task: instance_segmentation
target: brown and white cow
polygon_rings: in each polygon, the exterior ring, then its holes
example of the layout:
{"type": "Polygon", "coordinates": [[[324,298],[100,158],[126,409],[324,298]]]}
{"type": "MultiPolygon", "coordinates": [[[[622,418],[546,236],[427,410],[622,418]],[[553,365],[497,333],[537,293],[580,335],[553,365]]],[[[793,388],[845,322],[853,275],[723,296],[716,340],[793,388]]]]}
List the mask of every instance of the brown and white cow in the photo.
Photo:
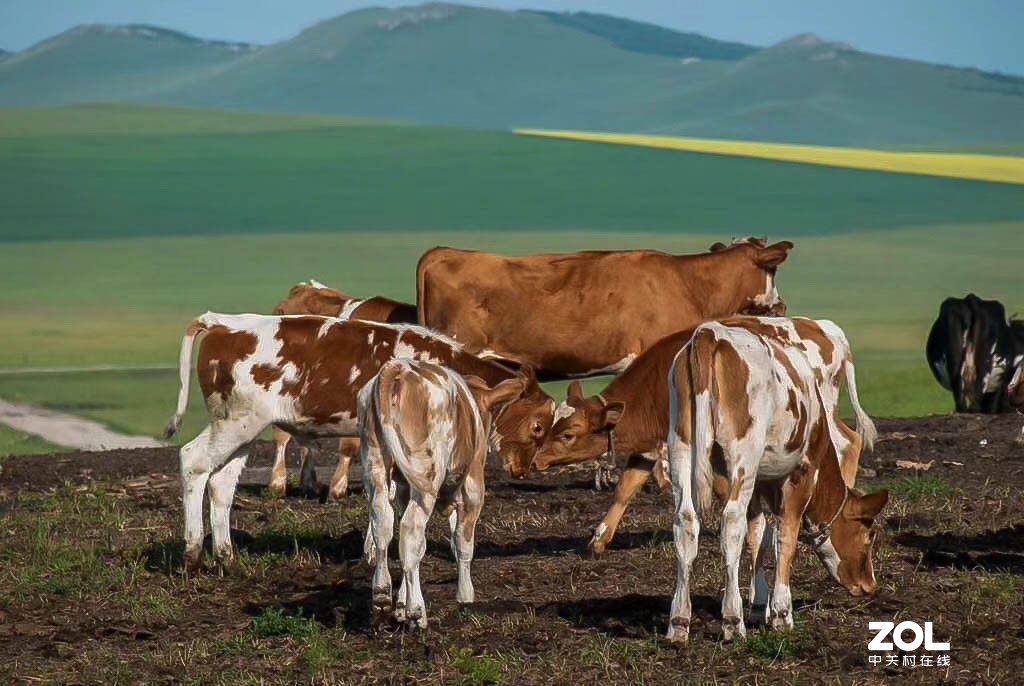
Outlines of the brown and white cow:
{"type": "Polygon", "coordinates": [[[430,250],[421,257],[417,269],[418,323],[452,336],[481,356],[511,360],[534,367],[542,378],[561,378],[621,372],[638,356],[662,337],[705,321],[738,314],[784,314],[785,306],[775,287],[775,273],[794,245],[788,240],[768,245],[760,239],[746,238],[727,246],[717,242],[708,254],[676,255],[647,250],[621,251],[592,251],[512,257],[441,247],[430,250]]]}
{"type": "MultiPolygon", "coordinates": [[[[763,507],[778,515],[777,565],[770,605],[773,627],[787,629],[793,626],[790,578],[798,538],[804,528],[815,551],[835,580],[854,595],[873,592],[876,586],[873,568],[874,519],[888,501],[886,490],[867,495],[848,486],[844,480],[830,422],[836,410],[808,353],[793,345],[782,345],[772,336],[761,333],[762,325],[756,321],[702,324],[674,361],[669,374],[669,475],[676,505],[673,528],[677,562],[677,582],[672,604],[667,638],[681,642],[688,640],[691,615],[689,583],[700,531],[699,511],[706,521],[712,517],[715,494],[722,501],[720,538],[724,564],[723,633],[726,640],[746,636],[739,585],[739,561],[745,537],[757,569],[765,557],[759,535],[748,536],[748,521],[763,516],[763,507]]],[[[756,596],[768,587],[752,583],[752,607],[768,600],[756,596]]]]}
{"type": "MultiPolygon", "coordinates": [[[[354,298],[312,279],[293,286],[286,297],[281,300],[273,310],[274,315],[319,315],[335,317],[344,320],[352,319],[397,324],[416,324],[416,306],[380,296],[364,299],[354,298]]],[[[347,493],[349,468],[352,458],[359,454],[358,438],[344,437],[339,440],[339,462],[328,488],[328,499],[342,498],[347,493]]],[[[285,455],[292,435],[275,427],[273,433],[276,449],[276,456],[268,489],[272,496],[279,497],[285,493],[287,476],[285,455]]],[[[308,446],[303,443],[300,447],[301,484],[304,491],[313,493],[316,489],[316,475],[308,446]]]]}
{"type": "MultiPolygon", "coordinates": [[[[677,353],[691,339],[693,328],[664,337],[639,357],[598,395],[584,398],[579,382],[569,385],[566,401],[558,408],[550,436],[534,458],[534,465],[538,470],[595,459],[607,454],[612,445],[617,456],[626,456],[627,462],[608,511],[595,530],[589,549],[596,555],[602,554],[613,538],[628,504],[653,472],[658,476],[657,465],[667,454],[669,411],[668,372],[677,353]]],[[[796,347],[806,354],[823,381],[823,391],[832,407],[836,407],[844,378],[857,421],[856,433],[835,414],[833,421],[844,479],[850,486],[854,484],[862,446],[870,449],[878,432],[859,402],[852,352],[844,331],[831,321],[800,318],[769,318],[737,317],[724,321],[746,323],[783,345],[796,347]]]]}
{"type": "MultiPolygon", "coordinates": [[[[193,340],[202,332],[197,361],[197,373],[211,423],[180,451],[185,517],[186,562],[190,567],[199,564],[203,534],[203,495],[209,485],[211,524],[216,558],[225,564],[234,559],[229,527],[230,508],[237,481],[247,457],[250,444],[266,426],[273,425],[307,437],[357,436],[357,393],[387,361],[397,358],[417,359],[447,366],[461,373],[475,375],[492,385],[517,376],[517,372],[465,352],[456,342],[418,327],[310,316],[225,315],[207,312],[189,325],[183,338],[180,359],[180,389],[176,413],[167,426],[168,437],[178,430],[187,405],[193,340]]],[[[500,441],[498,453],[508,470],[517,477],[525,473],[551,425],[554,403],[531,376],[527,395],[506,407],[495,427],[500,441]]]]}
{"type": "Polygon", "coordinates": [[[529,383],[526,377],[507,379],[492,388],[476,376],[462,377],[449,369],[418,360],[396,359],[386,362],[377,376],[361,389],[358,399],[358,413],[365,491],[370,505],[365,550],[367,563],[374,567],[372,590],[372,621],[376,626],[388,621],[392,613],[392,588],[387,556],[394,531],[394,510],[392,506],[392,484],[396,485],[401,516],[399,546],[403,575],[393,614],[398,621],[421,629],[427,626],[426,608],[419,580],[419,566],[426,549],[426,525],[437,504],[450,511],[451,546],[458,570],[456,601],[471,604],[475,597],[469,568],[473,559],[475,528],[484,500],[484,470],[486,460],[498,437],[493,433],[493,417],[499,416],[505,405],[521,397],[529,383]]]}

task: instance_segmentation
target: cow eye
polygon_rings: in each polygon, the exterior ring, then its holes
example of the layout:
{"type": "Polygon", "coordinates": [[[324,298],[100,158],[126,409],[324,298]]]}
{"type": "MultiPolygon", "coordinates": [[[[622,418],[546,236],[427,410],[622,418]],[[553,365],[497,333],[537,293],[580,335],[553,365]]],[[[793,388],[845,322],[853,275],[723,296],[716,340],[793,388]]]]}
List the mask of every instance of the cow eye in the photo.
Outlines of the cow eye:
{"type": "Polygon", "coordinates": [[[573,440],[574,436],[572,432],[565,432],[560,436],[560,440],[567,443],[573,440]]]}
{"type": "Polygon", "coordinates": [[[543,425],[539,422],[534,422],[531,428],[531,431],[534,436],[540,436],[544,433],[544,429],[543,425]]]}

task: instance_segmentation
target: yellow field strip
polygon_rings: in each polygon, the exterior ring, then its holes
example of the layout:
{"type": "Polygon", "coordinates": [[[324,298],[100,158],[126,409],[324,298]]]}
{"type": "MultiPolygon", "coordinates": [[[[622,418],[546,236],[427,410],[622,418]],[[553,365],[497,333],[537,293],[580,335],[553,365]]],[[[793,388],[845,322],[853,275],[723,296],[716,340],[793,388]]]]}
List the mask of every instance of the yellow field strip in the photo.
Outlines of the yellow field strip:
{"type": "Polygon", "coordinates": [[[990,155],[919,152],[897,152],[869,149],[677,137],[636,134],[622,134],[559,130],[531,129],[516,129],[515,133],[522,135],[627,145],[725,155],[750,157],[782,161],[888,172],[928,175],[1024,185],[1024,157],[990,155]]]}

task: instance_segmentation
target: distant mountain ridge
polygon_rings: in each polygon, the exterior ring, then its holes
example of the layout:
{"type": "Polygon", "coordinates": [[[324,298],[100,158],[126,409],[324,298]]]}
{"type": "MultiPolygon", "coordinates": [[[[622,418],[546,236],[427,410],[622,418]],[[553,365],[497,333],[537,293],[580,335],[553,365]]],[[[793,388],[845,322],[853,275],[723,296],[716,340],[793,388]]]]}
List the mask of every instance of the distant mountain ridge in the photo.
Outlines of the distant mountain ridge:
{"type": "Polygon", "coordinates": [[[289,40],[265,46],[200,39],[177,31],[144,25],[76,27],[14,55],[0,56],[0,106],[102,101],[121,101],[273,111],[312,112],[486,128],[526,127],[639,132],[861,146],[962,146],[1024,143],[1024,78],[930,64],[861,52],[845,44],[804,33],[765,49],[602,14],[496,10],[437,2],[413,7],[362,9],[319,22],[289,40]]]}

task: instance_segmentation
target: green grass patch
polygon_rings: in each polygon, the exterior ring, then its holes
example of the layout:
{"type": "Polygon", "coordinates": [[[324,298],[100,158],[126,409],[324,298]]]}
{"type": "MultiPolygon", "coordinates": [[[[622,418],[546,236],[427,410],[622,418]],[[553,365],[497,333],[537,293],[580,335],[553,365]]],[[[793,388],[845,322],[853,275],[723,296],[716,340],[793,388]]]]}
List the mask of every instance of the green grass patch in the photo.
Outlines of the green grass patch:
{"type": "Polygon", "coordinates": [[[301,613],[297,614],[287,614],[282,608],[265,608],[260,614],[254,617],[250,626],[250,630],[255,637],[262,638],[281,636],[288,636],[299,639],[304,639],[319,634],[320,626],[314,619],[302,617],[301,613]]]}
{"type": "Polygon", "coordinates": [[[772,661],[794,657],[802,652],[806,647],[806,637],[796,629],[788,631],[779,631],[766,629],[749,633],[743,645],[750,654],[760,659],[772,661]]]}
{"type": "Polygon", "coordinates": [[[449,658],[452,666],[456,668],[464,678],[464,682],[476,686],[482,686],[486,684],[496,684],[501,682],[503,673],[503,664],[498,658],[484,654],[476,655],[470,648],[452,648],[449,652],[449,658]]]}
{"type": "Polygon", "coordinates": [[[911,501],[918,501],[933,497],[946,496],[952,492],[952,488],[945,480],[938,476],[926,474],[904,477],[877,484],[866,485],[864,489],[869,492],[873,492],[885,489],[889,491],[891,497],[896,497],[911,501]]]}
{"type": "Polygon", "coordinates": [[[1022,594],[1022,582],[1020,576],[1015,574],[1002,572],[993,572],[987,573],[980,572],[972,574],[972,581],[968,592],[980,602],[996,603],[1001,605],[1014,604],[1020,604],[1024,598],[1022,594]]]}
{"type": "Polygon", "coordinates": [[[68,450],[67,449],[38,437],[4,425],[0,423],[0,460],[3,456],[18,454],[43,454],[68,450]]]}

